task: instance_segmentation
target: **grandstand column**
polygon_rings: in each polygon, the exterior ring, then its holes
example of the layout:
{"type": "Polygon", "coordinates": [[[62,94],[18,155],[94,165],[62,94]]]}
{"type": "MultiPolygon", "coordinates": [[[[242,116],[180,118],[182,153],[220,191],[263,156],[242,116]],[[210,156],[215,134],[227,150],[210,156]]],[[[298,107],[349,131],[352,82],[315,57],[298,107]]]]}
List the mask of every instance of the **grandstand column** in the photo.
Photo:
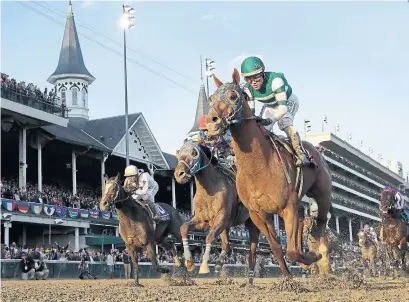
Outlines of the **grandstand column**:
{"type": "Polygon", "coordinates": [[[21,128],[20,130],[19,128],[19,188],[21,189],[26,186],[26,170],[27,166],[26,161],[27,146],[26,141],[26,130],[25,128],[21,128]]]}
{"type": "Polygon", "coordinates": [[[72,153],[72,166],[71,164],[72,170],[72,175],[73,195],[76,195],[77,193],[77,189],[76,172],[76,157],[75,150],[73,150],[72,153]]]}
{"type": "Polygon", "coordinates": [[[105,183],[105,162],[106,158],[104,157],[102,157],[101,162],[101,188],[103,188],[105,183]]]}
{"type": "Polygon", "coordinates": [[[38,160],[38,191],[41,192],[42,192],[42,146],[39,139],[37,141],[38,160]]]}
{"type": "Polygon", "coordinates": [[[349,237],[351,243],[353,241],[352,228],[352,219],[350,218],[348,218],[349,230],[349,237]]]}
{"type": "Polygon", "coordinates": [[[119,227],[116,227],[115,230],[115,236],[118,237],[119,237],[119,227]]]}
{"type": "Polygon", "coordinates": [[[363,222],[360,218],[360,229],[363,229],[363,222]]]}
{"type": "Polygon", "coordinates": [[[175,183],[175,178],[172,177],[172,205],[176,210],[176,198],[175,183]]]}
{"type": "Polygon", "coordinates": [[[75,227],[75,251],[78,251],[79,249],[79,227],[75,227]]]}
{"type": "Polygon", "coordinates": [[[339,234],[340,233],[339,228],[339,217],[337,216],[335,216],[336,228],[336,232],[339,234]]]}
{"type": "Polygon", "coordinates": [[[4,222],[4,245],[9,247],[9,230],[12,226],[13,225],[9,222],[4,222]]]}
{"type": "Polygon", "coordinates": [[[194,188],[193,181],[191,181],[190,184],[190,189],[191,205],[191,214],[193,217],[194,213],[194,205],[193,201],[194,195],[194,188]]]}
{"type": "Polygon", "coordinates": [[[27,244],[26,240],[27,238],[27,231],[26,226],[27,225],[23,224],[22,235],[22,244],[23,246],[27,244]]]}

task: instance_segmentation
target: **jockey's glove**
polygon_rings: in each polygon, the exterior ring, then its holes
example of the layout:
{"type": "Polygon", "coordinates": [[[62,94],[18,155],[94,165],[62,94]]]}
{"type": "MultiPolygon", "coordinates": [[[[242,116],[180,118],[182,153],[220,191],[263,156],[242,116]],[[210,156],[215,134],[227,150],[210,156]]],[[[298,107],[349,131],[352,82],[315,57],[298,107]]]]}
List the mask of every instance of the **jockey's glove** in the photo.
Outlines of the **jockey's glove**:
{"type": "Polygon", "coordinates": [[[273,120],[270,118],[265,118],[267,119],[260,118],[258,121],[260,125],[265,126],[267,126],[273,123],[273,120]]]}

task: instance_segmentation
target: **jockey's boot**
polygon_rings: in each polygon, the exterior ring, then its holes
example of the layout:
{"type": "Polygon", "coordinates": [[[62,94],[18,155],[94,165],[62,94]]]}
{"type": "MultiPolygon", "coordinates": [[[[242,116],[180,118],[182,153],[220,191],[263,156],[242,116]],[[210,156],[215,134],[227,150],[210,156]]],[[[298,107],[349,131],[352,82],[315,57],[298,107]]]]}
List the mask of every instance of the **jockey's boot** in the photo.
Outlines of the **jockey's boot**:
{"type": "Polygon", "coordinates": [[[285,131],[287,136],[290,140],[293,147],[296,153],[297,157],[296,166],[298,167],[311,165],[311,161],[307,158],[306,153],[302,145],[301,139],[298,132],[296,130],[293,126],[289,126],[283,131],[285,131]]]}
{"type": "Polygon", "coordinates": [[[150,201],[151,200],[146,200],[145,203],[147,206],[148,210],[150,213],[151,218],[156,222],[160,221],[160,217],[158,216],[154,202],[150,201]]]}

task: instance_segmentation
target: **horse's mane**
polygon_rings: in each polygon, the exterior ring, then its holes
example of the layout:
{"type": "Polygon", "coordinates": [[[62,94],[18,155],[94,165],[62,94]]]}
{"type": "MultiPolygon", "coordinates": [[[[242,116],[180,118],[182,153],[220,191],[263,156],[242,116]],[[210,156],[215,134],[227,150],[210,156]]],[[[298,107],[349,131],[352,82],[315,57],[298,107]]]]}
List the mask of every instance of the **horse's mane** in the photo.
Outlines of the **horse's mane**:
{"type": "Polygon", "coordinates": [[[200,144],[200,146],[203,151],[208,159],[209,160],[211,160],[211,162],[213,165],[217,165],[218,163],[218,159],[216,157],[212,156],[212,152],[210,150],[206,145],[200,144]]]}

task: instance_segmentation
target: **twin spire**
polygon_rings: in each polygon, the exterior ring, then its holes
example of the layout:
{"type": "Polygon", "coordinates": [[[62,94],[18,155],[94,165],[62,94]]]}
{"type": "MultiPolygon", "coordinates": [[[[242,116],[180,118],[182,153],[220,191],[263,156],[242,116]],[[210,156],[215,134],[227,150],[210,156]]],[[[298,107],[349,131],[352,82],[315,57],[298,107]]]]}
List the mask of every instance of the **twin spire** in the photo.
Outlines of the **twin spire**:
{"type": "Polygon", "coordinates": [[[70,75],[77,78],[81,78],[88,81],[90,85],[95,79],[86,68],[82,54],[75,23],[74,18],[72,7],[72,3],[73,2],[69,1],[67,18],[65,28],[58,64],[56,69],[52,75],[48,79],[48,83],[54,84],[57,80],[61,78],[65,78],[70,75]]]}

